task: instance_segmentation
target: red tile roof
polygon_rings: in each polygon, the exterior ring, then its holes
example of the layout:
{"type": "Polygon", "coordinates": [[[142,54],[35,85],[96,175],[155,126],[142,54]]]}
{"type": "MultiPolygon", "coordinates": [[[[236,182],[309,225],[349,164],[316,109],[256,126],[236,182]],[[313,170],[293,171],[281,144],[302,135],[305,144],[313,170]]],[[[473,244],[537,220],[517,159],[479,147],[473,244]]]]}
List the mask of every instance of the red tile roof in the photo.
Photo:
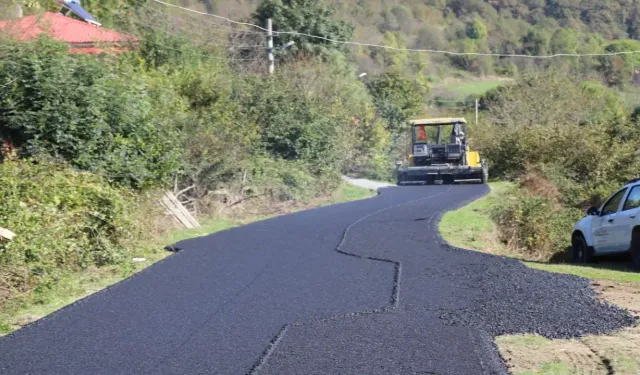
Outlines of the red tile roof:
{"type": "Polygon", "coordinates": [[[110,44],[125,44],[131,42],[137,42],[136,38],[131,36],[107,29],[57,13],[48,12],[40,16],[29,16],[19,19],[0,22],[0,30],[8,33],[19,41],[26,41],[36,39],[42,32],[57,40],[67,42],[73,46],[84,45],[91,47],[94,43],[99,44],[103,43],[110,44]]]}

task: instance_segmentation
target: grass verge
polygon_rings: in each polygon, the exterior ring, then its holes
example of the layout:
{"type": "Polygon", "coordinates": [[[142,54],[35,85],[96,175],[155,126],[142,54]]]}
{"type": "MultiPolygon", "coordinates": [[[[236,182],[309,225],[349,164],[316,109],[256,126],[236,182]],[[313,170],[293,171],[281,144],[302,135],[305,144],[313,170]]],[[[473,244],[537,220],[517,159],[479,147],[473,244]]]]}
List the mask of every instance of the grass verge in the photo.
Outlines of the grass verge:
{"type": "MultiPolygon", "coordinates": [[[[509,190],[515,188],[513,184],[506,182],[490,182],[491,191],[488,195],[457,210],[446,213],[438,226],[444,239],[454,246],[493,254],[518,258],[518,254],[512,252],[502,243],[497,238],[498,230],[490,216],[493,208],[509,190]]],[[[598,263],[585,265],[558,263],[535,262],[523,261],[529,267],[550,272],[571,274],[591,279],[595,279],[628,282],[640,282],[640,273],[633,272],[628,264],[620,262],[609,262],[605,261],[598,263]]]]}
{"type": "MultiPolygon", "coordinates": [[[[512,374],[517,375],[527,375],[540,374],[544,375],[597,374],[636,375],[640,374],[640,326],[636,325],[604,335],[588,335],[574,339],[556,339],[552,340],[536,335],[508,335],[497,337],[495,341],[512,374]]],[[[636,283],[603,282],[593,282],[594,289],[598,292],[598,298],[609,303],[613,303],[627,309],[631,313],[636,315],[640,314],[640,289],[636,283]]]]}
{"type": "MultiPolygon", "coordinates": [[[[640,326],[636,326],[603,335],[588,335],[577,339],[565,340],[552,340],[536,335],[506,335],[495,338],[496,344],[511,373],[515,375],[547,375],[610,374],[611,367],[617,375],[640,375],[640,326]]],[[[504,256],[519,258],[497,239],[497,227],[490,217],[493,208],[514,185],[504,182],[495,182],[490,184],[491,192],[486,196],[468,205],[444,215],[439,228],[442,235],[450,244],[459,247],[504,256]]],[[[627,265],[605,262],[589,265],[557,264],[523,261],[529,267],[550,272],[571,274],[591,279],[599,299],[625,308],[633,314],[640,315],[640,273],[631,272],[627,265]]]]}
{"type": "MultiPolygon", "coordinates": [[[[239,218],[213,217],[201,219],[201,228],[176,230],[163,237],[153,241],[143,248],[133,249],[131,259],[138,258],[136,262],[130,262],[124,265],[96,268],[91,268],[78,272],[68,274],[61,278],[50,288],[37,290],[27,295],[21,296],[5,303],[0,311],[0,336],[5,335],[23,326],[41,318],[63,307],[127,278],[170,255],[163,247],[187,239],[206,235],[264,219],[277,215],[269,216],[247,216],[239,218]]],[[[313,199],[309,202],[299,202],[280,214],[284,214],[300,210],[368,198],[375,195],[374,191],[342,183],[338,189],[331,195],[327,197],[313,199]]]]}

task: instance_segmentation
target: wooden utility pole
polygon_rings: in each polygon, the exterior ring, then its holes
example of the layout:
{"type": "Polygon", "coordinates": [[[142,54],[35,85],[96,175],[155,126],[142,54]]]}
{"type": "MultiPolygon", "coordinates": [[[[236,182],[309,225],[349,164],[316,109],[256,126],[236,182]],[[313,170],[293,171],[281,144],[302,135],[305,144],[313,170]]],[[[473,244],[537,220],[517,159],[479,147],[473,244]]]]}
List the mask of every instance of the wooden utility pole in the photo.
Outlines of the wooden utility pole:
{"type": "Polygon", "coordinates": [[[274,46],[273,41],[273,34],[272,19],[270,18],[268,19],[267,19],[268,41],[268,57],[269,65],[268,70],[270,75],[274,75],[275,67],[273,51],[274,46]]]}

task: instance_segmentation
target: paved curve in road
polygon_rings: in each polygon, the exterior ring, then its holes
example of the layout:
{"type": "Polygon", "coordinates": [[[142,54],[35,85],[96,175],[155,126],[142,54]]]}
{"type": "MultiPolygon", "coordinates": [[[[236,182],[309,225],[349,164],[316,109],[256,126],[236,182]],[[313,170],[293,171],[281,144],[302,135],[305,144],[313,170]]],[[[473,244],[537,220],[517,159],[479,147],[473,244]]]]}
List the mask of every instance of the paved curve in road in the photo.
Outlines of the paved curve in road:
{"type": "Polygon", "coordinates": [[[63,309],[0,340],[0,374],[262,374],[493,374],[507,371],[492,345],[494,335],[512,332],[536,332],[549,337],[567,337],[617,328],[632,323],[626,312],[596,302],[586,280],[531,270],[512,260],[451,248],[442,242],[435,229],[441,213],[487,193],[483,185],[388,188],[375,198],[312,210],[267,220],[177,244],[184,250],[125,281],[63,309]]]}

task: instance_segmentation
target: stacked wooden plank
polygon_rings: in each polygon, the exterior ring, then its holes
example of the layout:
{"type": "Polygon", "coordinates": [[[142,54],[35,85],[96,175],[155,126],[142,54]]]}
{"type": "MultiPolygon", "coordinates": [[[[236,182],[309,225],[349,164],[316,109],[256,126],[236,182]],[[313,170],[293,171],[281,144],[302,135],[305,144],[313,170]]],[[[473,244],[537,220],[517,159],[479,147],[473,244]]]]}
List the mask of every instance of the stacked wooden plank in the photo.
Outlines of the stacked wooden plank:
{"type": "Polygon", "coordinates": [[[172,192],[168,191],[163,195],[160,201],[170,215],[171,215],[179,222],[187,228],[196,228],[201,226],[197,221],[191,214],[177,199],[172,192]]]}

